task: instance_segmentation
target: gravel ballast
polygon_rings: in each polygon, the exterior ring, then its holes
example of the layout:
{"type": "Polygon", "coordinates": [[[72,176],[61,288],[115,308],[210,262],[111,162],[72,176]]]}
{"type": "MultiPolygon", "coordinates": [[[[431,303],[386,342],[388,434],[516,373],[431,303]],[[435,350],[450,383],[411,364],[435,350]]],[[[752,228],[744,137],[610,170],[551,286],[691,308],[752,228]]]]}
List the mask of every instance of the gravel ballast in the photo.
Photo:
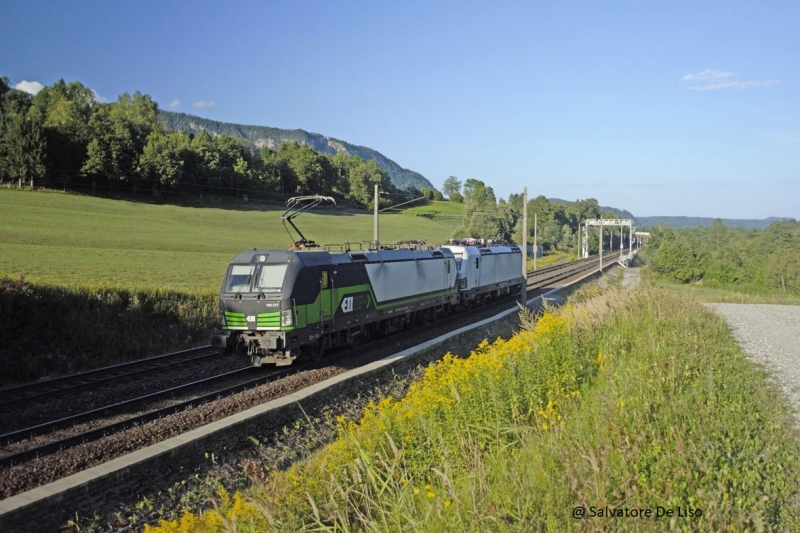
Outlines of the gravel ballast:
{"type": "Polygon", "coordinates": [[[754,361],[764,366],[777,382],[788,398],[796,419],[800,423],[800,306],[768,304],[744,304],[714,303],[705,305],[723,316],[735,338],[745,353],[754,361]]]}

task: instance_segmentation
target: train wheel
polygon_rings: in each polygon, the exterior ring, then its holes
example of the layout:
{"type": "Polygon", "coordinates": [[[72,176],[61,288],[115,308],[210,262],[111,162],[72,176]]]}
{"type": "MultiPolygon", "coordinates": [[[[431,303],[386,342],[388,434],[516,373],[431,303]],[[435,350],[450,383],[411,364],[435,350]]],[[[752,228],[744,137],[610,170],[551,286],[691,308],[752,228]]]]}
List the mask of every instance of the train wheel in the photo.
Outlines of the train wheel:
{"type": "Polygon", "coordinates": [[[324,354],[324,341],[322,337],[317,342],[309,346],[307,350],[311,360],[316,361],[320,360],[324,354]]]}
{"type": "Polygon", "coordinates": [[[238,355],[248,355],[248,348],[246,343],[244,342],[238,342],[235,346],[233,351],[238,355]]]}
{"type": "Polygon", "coordinates": [[[375,334],[375,325],[371,324],[367,324],[369,325],[362,326],[360,337],[360,342],[365,343],[369,342],[374,338],[375,334]]]}

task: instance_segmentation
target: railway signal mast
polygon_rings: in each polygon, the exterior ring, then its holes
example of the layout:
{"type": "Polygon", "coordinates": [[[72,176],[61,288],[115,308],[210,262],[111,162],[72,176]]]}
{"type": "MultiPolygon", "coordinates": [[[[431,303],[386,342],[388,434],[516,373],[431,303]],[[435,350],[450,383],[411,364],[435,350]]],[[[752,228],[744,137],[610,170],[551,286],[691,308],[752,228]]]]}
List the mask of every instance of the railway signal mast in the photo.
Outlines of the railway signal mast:
{"type": "Polygon", "coordinates": [[[582,258],[589,258],[588,243],[588,228],[591,226],[600,226],[600,268],[602,272],[602,232],[604,226],[620,226],[620,253],[622,250],[622,231],[624,226],[629,226],[629,236],[630,250],[629,257],[633,256],[633,233],[634,229],[632,225],[633,221],[630,219],[602,219],[587,219],[583,227],[582,258]]]}

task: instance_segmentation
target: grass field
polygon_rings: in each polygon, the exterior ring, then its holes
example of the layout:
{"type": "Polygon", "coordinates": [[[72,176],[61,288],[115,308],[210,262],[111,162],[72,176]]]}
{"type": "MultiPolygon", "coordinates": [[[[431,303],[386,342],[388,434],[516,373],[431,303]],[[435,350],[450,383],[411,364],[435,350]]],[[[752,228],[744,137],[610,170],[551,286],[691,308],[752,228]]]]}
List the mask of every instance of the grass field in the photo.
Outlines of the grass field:
{"type": "MultiPolygon", "coordinates": [[[[291,242],[280,221],[284,208],[277,206],[238,204],[227,207],[183,207],[104,199],[52,192],[0,190],[0,275],[59,285],[106,285],[146,289],[153,288],[195,291],[217,290],[227,264],[236,253],[256,247],[286,249],[291,242]]],[[[322,244],[337,244],[373,240],[373,219],[371,214],[361,211],[330,209],[300,215],[296,223],[306,237],[322,244]]],[[[385,243],[413,239],[424,239],[430,244],[442,243],[453,233],[449,226],[425,218],[387,214],[380,217],[380,239],[385,243]]]]}
{"type": "Polygon", "coordinates": [[[409,204],[413,207],[404,208],[402,212],[408,215],[428,214],[431,215],[453,215],[464,216],[464,204],[455,202],[443,201],[432,201],[424,205],[416,206],[409,204]]]}

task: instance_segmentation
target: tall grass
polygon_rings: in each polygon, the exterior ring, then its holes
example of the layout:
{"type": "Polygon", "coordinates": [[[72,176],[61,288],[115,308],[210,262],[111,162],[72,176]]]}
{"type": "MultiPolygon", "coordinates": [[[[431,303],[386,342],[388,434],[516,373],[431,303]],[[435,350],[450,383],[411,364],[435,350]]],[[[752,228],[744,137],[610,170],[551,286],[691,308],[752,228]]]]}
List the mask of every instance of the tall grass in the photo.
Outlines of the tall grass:
{"type": "Polygon", "coordinates": [[[191,293],[163,290],[141,290],[99,286],[59,286],[29,283],[22,279],[0,278],[0,347],[1,385],[35,379],[48,375],[69,373],[191,346],[206,344],[218,318],[216,293],[210,291],[191,293]]]}
{"type": "MultiPolygon", "coordinates": [[[[214,524],[243,531],[270,529],[285,531],[457,531],[687,530],[720,531],[796,530],[800,527],[798,491],[800,452],[797,432],[774,386],[765,381],[763,372],[743,356],[721,320],[691,301],[652,289],[631,294],[613,290],[597,296],[582,294],[584,303],[544,314],[535,324],[530,316],[523,316],[523,330],[509,341],[485,342],[466,359],[449,355],[426,370],[423,378],[401,399],[387,398],[368,407],[359,422],[340,421],[339,437],[325,449],[254,487],[237,512],[231,507],[183,517],[195,530],[220,531],[214,524]],[[623,513],[632,509],[651,510],[651,517],[590,517],[591,509],[623,513]],[[588,510],[585,520],[572,518],[576,506],[588,510]],[[660,509],[674,515],[655,518],[660,509]]],[[[178,520],[148,531],[185,531],[178,520]]]]}
{"type": "Polygon", "coordinates": [[[658,285],[670,292],[675,294],[692,297],[702,302],[756,304],[771,304],[800,305],[800,295],[781,291],[777,289],[741,284],[734,286],[680,285],[659,280],[658,285]]]}

